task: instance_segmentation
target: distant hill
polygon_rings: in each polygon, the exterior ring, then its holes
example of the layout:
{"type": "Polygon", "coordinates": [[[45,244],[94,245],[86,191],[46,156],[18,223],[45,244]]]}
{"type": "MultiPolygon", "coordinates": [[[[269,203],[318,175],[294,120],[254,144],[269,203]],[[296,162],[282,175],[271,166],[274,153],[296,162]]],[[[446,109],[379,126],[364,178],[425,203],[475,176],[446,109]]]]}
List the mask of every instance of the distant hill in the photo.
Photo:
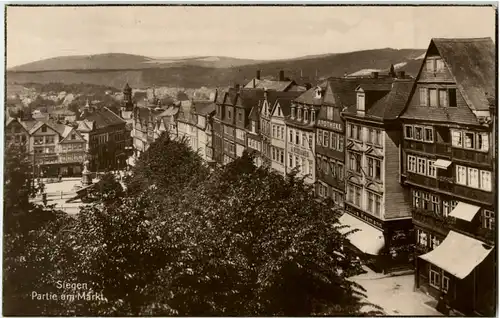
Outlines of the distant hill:
{"type": "Polygon", "coordinates": [[[15,67],[7,71],[7,80],[9,84],[62,82],[66,84],[77,83],[89,83],[116,87],[121,89],[127,81],[132,87],[139,88],[150,87],[154,85],[163,86],[191,88],[228,86],[237,83],[243,84],[251,80],[255,76],[256,70],[261,70],[263,77],[276,78],[280,70],[285,70],[285,76],[296,80],[300,83],[308,82],[313,83],[327,77],[349,74],[366,69],[388,69],[392,63],[402,65],[401,69],[410,74],[415,75],[421,63],[420,59],[414,60],[426,51],[422,49],[405,49],[399,50],[387,48],[335,54],[326,54],[283,60],[266,61],[238,59],[225,57],[195,57],[162,59],[126,54],[106,54],[91,56],[81,56],[63,57],[39,61],[15,67]]]}
{"type": "Polygon", "coordinates": [[[106,70],[121,70],[176,67],[187,66],[195,66],[219,68],[223,68],[259,63],[263,62],[259,60],[241,59],[228,57],[214,56],[179,57],[163,58],[153,58],[144,56],[119,53],[109,53],[107,54],[68,56],[64,56],[46,59],[17,66],[8,69],[8,71],[23,72],[56,71],[79,70],[77,71],[106,70]]]}

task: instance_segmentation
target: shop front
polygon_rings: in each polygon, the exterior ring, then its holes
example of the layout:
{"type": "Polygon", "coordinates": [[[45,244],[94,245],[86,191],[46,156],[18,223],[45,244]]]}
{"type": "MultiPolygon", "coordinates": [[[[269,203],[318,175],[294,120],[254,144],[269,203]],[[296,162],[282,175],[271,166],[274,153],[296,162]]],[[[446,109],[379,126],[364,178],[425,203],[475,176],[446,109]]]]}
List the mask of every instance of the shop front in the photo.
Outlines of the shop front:
{"type": "Polygon", "coordinates": [[[466,235],[451,230],[441,244],[431,251],[418,257],[416,261],[415,278],[416,287],[438,299],[445,302],[446,306],[467,315],[490,315],[493,306],[494,295],[493,291],[495,287],[496,275],[494,264],[493,247],[466,235]]]}

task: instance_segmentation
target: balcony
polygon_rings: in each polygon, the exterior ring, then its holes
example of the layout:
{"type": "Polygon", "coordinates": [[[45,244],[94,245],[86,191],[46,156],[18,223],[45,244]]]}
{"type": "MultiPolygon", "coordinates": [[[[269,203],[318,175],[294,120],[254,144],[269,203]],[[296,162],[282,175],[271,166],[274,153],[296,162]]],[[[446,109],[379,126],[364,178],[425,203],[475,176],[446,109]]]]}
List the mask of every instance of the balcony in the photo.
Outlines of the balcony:
{"type": "Polygon", "coordinates": [[[446,235],[450,229],[454,226],[456,220],[452,217],[446,217],[439,215],[434,212],[420,209],[412,208],[412,218],[419,223],[423,223],[431,227],[436,231],[442,233],[440,234],[446,235]]]}
{"type": "Polygon", "coordinates": [[[407,172],[407,180],[413,183],[414,183],[430,188],[437,188],[438,184],[438,183],[436,179],[417,174],[411,172],[407,172]]]}
{"type": "Polygon", "coordinates": [[[488,153],[469,150],[457,148],[453,148],[452,150],[453,158],[458,160],[470,162],[473,162],[477,164],[483,164],[489,166],[487,167],[491,167],[492,161],[493,161],[492,156],[488,153]]]}
{"type": "Polygon", "coordinates": [[[344,180],[340,180],[332,175],[321,170],[317,170],[316,175],[317,178],[331,186],[335,187],[337,189],[344,191],[345,189],[345,184],[344,180]]]}
{"type": "Polygon", "coordinates": [[[436,143],[435,146],[435,153],[438,155],[444,156],[450,158],[452,154],[451,146],[450,144],[442,143],[436,143]]]}

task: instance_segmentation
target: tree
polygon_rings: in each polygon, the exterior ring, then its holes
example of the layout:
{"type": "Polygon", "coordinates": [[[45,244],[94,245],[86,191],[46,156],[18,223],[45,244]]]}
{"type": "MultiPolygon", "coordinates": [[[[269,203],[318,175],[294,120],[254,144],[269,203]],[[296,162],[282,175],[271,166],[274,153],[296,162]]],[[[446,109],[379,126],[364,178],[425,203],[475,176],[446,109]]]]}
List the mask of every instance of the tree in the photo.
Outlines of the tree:
{"type": "Polygon", "coordinates": [[[8,315],[40,315],[49,302],[42,302],[32,298],[32,292],[49,292],[55,289],[54,284],[48,284],[47,279],[54,270],[54,266],[57,253],[57,247],[54,243],[58,229],[66,220],[65,215],[49,208],[45,208],[30,202],[30,198],[42,189],[34,183],[31,164],[27,155],[21,147],[12,144],[7,146],[4,156],[4,225],[3,274],[3,314],[8,315]]]}
{"type": "MultiPolygon", "coordinates": [[[[177,212],[167,208],[161,215],[165,224],[170,224],[164,230],[162,242],[172,240],[172,234],[185,238],[177,241],[175,246],[183,246],[175,262],[161,271],[164,290],[156,295],[172,295],[159,301],[176,310],[178,315],[265,315],[306,316],[319,314],[336,315],[348,315],[359,314],[361,308],[368,304],[362,301],[362,287],[346,279],[360,270],[350,256],[342,251],[348,234],[340,235],[338,220],[331,201],[324,204],[316,203],[311,187],[292,175],[285,179],[280,175],[265,168],[258,168],[253,165],[253,158],[245,154],[184,195],[183,204],[177,212]]],[[[372,311],[367,314],[375,314],[380,312],[372,311]]]]}
{"type": "Polygon", "coordinates": [[[206,177],[209,171],[200,156],[195,153],[187,144],[187,140],[176,141],[169,135],[164,133],[141,155],[132,171],[132,177],[128,179],[126,184],[129,194],[137,193],[141,191],[148,190],[152,187],[156,187],[170,194],[180,192],[189,185],[195,184],[206,177]]]}

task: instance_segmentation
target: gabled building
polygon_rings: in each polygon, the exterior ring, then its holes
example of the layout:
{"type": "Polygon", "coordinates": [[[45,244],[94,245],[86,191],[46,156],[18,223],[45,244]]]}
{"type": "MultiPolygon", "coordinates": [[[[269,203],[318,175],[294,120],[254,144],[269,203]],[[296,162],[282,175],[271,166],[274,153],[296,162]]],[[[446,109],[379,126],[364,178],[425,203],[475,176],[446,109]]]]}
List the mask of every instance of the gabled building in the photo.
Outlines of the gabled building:
{"type": "Polygon", "coordinates": [[[210,164],[214,162],[213,157],[213,140],[212,142],[213,134],[213,117],[215,113],[216,107],[214,101],[203,102],[199,101],[194,101],[194,110],[197,120],[195,125],[196,129],[197,139],[198,143],[196,147],[200,155],[206,162],[210,164]]]}
{"type": "Polygon", "coordinates": [[[4,131],[5,135],[5,145],[10,144],[8,143],[13,143],[19,146],[23,146],[26,152],[30,152],[29,145],[29,139],[30,137],[29,132],[32,126],[36,124],[37,122],[33,120],[31,121],[23,121],[17,118],[8,117],[6,122],[4,131]]]}
{"type": "Polygon", "coordinates": [[[177,128],[176,117],[180,107],[171,106],[156,116],[156,122],[154,130],[154,137],[155,141],[162,133],[168,133],[172,138],[176,138],[177,134],[177,128]]]}
{"type": "Polygon", "coordinates": [[[494,249],[496,214],[495,202],[497,190],[495,184],[496,145],[493,141],[496,133],[492,124],[496,109],[495,45],[490,38],[468,39],[432,39],[430,43],[402,118],[404,137],[401,167],[403,184],[409,186],[412,200],[413,223],[415,227],[416,259],[415,281],[417,287],[437,297],[444,294],[451,307],[467,314],[495,315],[494,296],[496,276],[494,249]]]}
{"type": "Polygon", "coordinates": [[[257,105],[253,106],[250,111],[248,123],[246,127],[247,144],[246,148],[249,153],[253,154],[254,158],[254,162],[258,168],[263,164],[262,147],[262,141],[261,126],[260,115],[262,103],[264,101],[260,100],[257,105]]]}
{"type": "Polygon", "coordinates": [[[355,102],[342,113],[346,127],[346,149],[345,154],[346,170],[345,174],[346,186],[345,214],[341,216],[340,222],[361,230],[349,236],[350,243],[360,252],[363,258],[377,270],[389,271],[394,268],[404,266],[411,266],[411,254],[403,250],[412,243],[412,231],[411,206],[408,190],[400,185],[399,171],[401,136],[401,130],[398,117],[403,111],[413,84],[413,80],[405,78],[404,73],[400,73],[400,79],[390,77],[380,78],[376,75],[372,78],[356,80],[355,102]]]}
{"type": "Polygon", "coordinates": [[[214,119],[214,156],[218,164],[226,164],[238,157],[242,155],[247,146],[246,131],[247,125],[250,123],[249,116],[252,109],[264,95],[264,90],[260,89],[240,89],[239,84],[233,88],[229,88],[216,102],[216,113],[214,119]]]}
{"type": "Polygon", "coordinates": [[[326,83],[309,89],[293,100],[290,106],[290,116],[285,120],[286,124],[286,132],[287,140],[286,149],[287,173],[291,172],[294,168],[298,170],[298,176],[305,177],[304,181],[312,185],[316,182],[315,159],[315,150],[316,140],[315,125],[322,102],[326,87],[326,83]]]}
{"type": "Polygon", "coordinates": [[[265,152],[268,162],[270,162],[270,167],[284,175],[287,173],[287,166],[286,155],[287,151],[286,124],[286,118],[290,118],[291,101],[299,96],[302,93],[297,91],[279,92],[271,92],[267,91],[266,93],[272,96],[266,100],[270,103],[263,105],[263,110],[261,113],[261,117],[265,117],[265,111],[267,111],[267,118],[270,122],[266,131],[266,135],[268,143],[265,145],[266,152],[265,152]]]}

